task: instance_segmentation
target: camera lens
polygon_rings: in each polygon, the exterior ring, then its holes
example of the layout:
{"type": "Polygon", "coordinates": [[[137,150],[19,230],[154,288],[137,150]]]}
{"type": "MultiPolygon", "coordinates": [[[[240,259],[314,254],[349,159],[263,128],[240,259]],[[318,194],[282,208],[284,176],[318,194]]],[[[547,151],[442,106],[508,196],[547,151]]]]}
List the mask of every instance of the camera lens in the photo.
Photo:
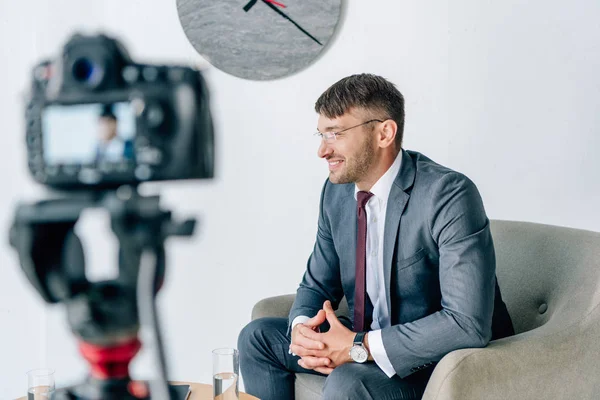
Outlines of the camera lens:
{"type": "Polygon", "coordinates": [[[96,86],[101,79],[102,75],[102,71],[94,62],[87,58],[78,58],[73,64],[72,70],[73,76],[76,81],[92,86],[96,86]]]}

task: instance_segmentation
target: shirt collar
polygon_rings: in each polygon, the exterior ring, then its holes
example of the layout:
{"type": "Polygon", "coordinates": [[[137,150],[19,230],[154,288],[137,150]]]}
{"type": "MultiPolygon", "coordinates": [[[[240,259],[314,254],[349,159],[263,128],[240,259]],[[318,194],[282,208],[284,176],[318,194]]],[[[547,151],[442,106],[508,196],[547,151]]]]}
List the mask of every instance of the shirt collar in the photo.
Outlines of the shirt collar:
{"type": "MultiPolygon", "coordinates": [[[[377,199],[387,202],[391,188],[396,177],[400,169],[402,157],[402,149],[398,154],[392,165],[389,168],[378,180],[373,186],[370,191],[377,199]]],[[[357,194],[359,190],[355,184],[354,198],[357,199],[357,194]]]]}

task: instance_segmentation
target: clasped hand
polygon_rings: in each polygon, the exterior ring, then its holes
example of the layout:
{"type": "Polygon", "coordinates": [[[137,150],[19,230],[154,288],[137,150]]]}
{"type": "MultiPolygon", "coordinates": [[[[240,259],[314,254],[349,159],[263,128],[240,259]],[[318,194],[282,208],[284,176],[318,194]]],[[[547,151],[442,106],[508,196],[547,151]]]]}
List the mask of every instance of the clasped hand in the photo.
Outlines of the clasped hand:
{"type": "Polygon", "coordinates": [[[320,373],[328,375],[338,366],[351,361],[349,354],[350,348],[352,347],[355,334],[343,325],[336,316],[330,301],[325,301],[322,309],[312,318],[303,324],[297,324],[292,331],[292,339],[290,348],[293,353],[301,357],[297,364],[304,368],[314,370],[320,373]],[[318,330],[319,326],[325,322],[327,320],[330,326],[329,332],[321,333],[318,330]]]}

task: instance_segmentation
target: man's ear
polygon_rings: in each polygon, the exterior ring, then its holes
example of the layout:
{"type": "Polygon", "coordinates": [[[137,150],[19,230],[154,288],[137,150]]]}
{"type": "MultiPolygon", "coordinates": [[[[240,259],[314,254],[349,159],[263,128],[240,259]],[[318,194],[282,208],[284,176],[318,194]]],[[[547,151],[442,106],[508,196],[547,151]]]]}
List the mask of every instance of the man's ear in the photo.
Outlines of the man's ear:
{"type": "Polygon", "coordinates": [[[397,132],[398,128],[397,123],[391,119],[386,119],[381,125],[379,132],[379,147],[384,148],[394,145],[397,132]]]}

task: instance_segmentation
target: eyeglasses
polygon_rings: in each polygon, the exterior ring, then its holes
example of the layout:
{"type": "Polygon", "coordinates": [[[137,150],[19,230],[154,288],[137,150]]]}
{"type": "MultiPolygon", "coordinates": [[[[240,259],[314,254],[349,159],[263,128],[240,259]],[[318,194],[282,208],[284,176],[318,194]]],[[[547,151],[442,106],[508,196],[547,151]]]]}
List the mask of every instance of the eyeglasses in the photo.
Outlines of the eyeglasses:
{"type": "Polygon", "coordinates": [[[337,132],[328,132],[322,133],[318,131],[313,135],[320,137],[318,138],[322,139],[325,139],[326,142],[330,142],[330,143],[336,140],[338,135],[351,129],[365,125],[372,122],[385,122],[382,120],[377,119],[373,119],[362,123],[342,130],[337,132]]]}

